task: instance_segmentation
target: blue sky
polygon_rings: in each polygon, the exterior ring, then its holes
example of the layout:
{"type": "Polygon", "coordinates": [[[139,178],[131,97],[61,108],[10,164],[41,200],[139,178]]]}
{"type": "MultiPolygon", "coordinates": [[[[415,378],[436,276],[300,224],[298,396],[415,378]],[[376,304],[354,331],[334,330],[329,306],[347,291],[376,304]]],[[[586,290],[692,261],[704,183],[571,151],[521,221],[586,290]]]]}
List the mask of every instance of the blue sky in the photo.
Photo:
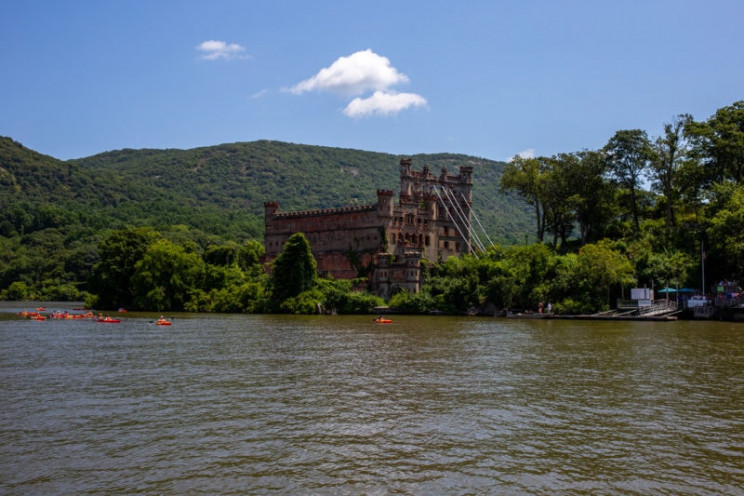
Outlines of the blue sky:
{"type": "Polygon", "coordinates": [[[455,152],[503,161],[519,153],[544,155],[600,148],[617,130],[641,128],[655,137],[676,114],[689,113],[697,120],[708,119],[717,109],[744,98],[744,2],[739,0],[669,1],[530,1],[309,1],[5,0],[0,4],[0,92],[0,135],[8,136],[30,148],[61,159],[77,158],[120,148],[185,148],[264,139],[401,154],[455,152]]]}

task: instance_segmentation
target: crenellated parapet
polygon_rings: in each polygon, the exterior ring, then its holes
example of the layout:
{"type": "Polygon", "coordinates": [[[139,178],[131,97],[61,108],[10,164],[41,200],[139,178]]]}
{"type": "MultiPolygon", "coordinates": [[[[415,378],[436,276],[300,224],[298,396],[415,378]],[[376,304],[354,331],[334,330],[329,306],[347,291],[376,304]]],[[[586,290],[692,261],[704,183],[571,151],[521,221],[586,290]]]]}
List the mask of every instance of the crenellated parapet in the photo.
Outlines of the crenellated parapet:
{"type": "Polygon", "coordinates": [[[377,209],[377,205],[367,205],[363,206],[352,206],[324,209],[311,210],[288,212],[275,213],[276,218],[280,219],[297,218],[307,217],[326,216],[355,213],[373,212],[377,209]]]}

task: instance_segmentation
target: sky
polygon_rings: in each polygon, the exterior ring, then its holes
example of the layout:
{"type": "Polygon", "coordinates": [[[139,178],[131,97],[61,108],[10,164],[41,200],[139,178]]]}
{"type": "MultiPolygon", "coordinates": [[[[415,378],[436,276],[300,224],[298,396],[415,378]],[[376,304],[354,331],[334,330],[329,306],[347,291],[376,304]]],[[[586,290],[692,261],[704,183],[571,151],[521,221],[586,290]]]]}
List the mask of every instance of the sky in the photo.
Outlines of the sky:
{"type": "Polygon", "coordinates": [[[406,155],[445,152],[466,154],[499,161],[516,156],[547,156],[603,147],[618,129],[644,129],[653,139],[677,114],[690,113],[696,121],[708,120],[718,109],[744,99],[744,3],[740,0],[571,0],[411,1],[155,0],[0,0],[0,134],[43,154],[66,160],[124,148],[191,148],[265,139],[406,155]]]}

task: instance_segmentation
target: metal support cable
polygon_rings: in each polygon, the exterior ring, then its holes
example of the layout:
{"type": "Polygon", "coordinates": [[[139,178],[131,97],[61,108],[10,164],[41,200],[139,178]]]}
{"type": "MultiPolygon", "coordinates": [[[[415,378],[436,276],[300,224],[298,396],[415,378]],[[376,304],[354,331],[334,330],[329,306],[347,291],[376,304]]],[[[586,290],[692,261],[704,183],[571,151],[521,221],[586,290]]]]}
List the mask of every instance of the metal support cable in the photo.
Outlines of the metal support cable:
{"type": "Polygon", "coordinates": [[[456,200],[455,193],[447,188],[443,188],[444,191],[448,199],[454,207],[459,217],[463,223],[467,228],[469,234],[480,251],[485,251],[485,247],[481,241],[477,234],[474,230],[470,221],[466,215],[464,210],[456,200]]]}
{"type": "MultiPolygon", "coordinates": [[[[454,218],[448,209],[444,208],[454,224],[461,238],[466,242],[469,249],[477,259],[479,258],[475,252],[470,242],[469,238],[464,236],[457,221],[454,218]]],[[[439,191],[436,188],[435,191],[440,201],[446,207],[445,203],[439,191]]]]}
{"type": "MultiPolygon", "coordinates": [[[[471,214],[475,219],[480,228],[483,232],[486,238],[490,244],[490,246],[494,246],[494,244],[485,229],[482,225],[478,217],[475,213],[471,206],[471,214]]],[[[460,193],[461,196],[463,200],[467,203],[466,199],[462,193],[460,193]]]]}

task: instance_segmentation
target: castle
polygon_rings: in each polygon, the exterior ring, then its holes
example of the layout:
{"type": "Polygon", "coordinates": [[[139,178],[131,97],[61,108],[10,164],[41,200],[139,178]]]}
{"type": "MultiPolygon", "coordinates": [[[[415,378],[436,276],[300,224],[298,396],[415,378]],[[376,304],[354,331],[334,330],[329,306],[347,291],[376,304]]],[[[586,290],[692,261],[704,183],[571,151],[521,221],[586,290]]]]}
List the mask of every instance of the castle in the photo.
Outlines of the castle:
{"type": "Polygon", "coordinates": [[[398,203],[394,204],[394,193],[390,190],[377,190],[377,204],[296,212],[279,212],[279,203],[274,201],[265,202],[265,248],[267,262],[277,257],[287,239],[294,233],[302,232],[309,242],[320,273],[344,280],[367,275],[376,294],[387,297],[402,289],[418,293],[421,283],[421,259],[436,261],[472,251],[470,237],[473,173],[472,166],[461,166],[458,174],[450,174],[444,167],[438,176],[432,174],[426,165],[421,172],[411,170],[412,159],[401,159],[400,164],[400,190],[398,203]]]}

